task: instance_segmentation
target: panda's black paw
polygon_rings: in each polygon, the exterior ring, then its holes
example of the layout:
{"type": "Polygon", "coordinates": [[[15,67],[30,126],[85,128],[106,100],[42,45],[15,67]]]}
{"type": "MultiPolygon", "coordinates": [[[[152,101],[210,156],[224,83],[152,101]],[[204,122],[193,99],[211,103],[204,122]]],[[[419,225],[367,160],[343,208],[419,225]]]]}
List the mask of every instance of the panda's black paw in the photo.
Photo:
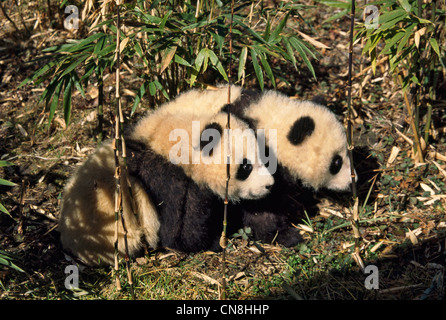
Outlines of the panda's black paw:
{"type": "Polygon", "coordinates": [[[282,245],[286,247],[292,247],[296,245],[302,241],[303,239],[298,230],[298,229],[290,227],[290,228],[280,231],[275,240],[277,243],[282,245]]]}

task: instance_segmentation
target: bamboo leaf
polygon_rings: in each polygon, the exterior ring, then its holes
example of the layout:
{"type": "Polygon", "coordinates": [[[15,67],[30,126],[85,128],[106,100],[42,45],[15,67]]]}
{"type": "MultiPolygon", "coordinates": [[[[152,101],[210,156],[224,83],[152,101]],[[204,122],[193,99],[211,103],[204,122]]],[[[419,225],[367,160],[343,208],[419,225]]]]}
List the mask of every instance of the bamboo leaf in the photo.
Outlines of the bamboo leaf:
{"type": "Polygon", "coordinates": [[[368,38],[366,43],[363,49],[363,52],[361,53],[365,54],[367,52],[369,52],[369,54],[373,51],[382,38],[384,33],[380,32],[379,33],[373,34],[368,38]]]}
{"type": "Polygon", "coordinates": [[[76,88],[81,94],[84,99],[85,97],[85,92],[82,86],[79,81],[79,76],[78,78],[77,74],[73,74],[72,78],[72,82],[73,82],[76,88]]]}
{"type": "Polygon", "coordinates": [[[345,9],[340,12],[334,15],[323,21],[323,23],[327,23],[334,20],[341,18],[346,15],[348,14],[349,10],[350,9],[345,9]]]}
{"type": "Polygon", "coordinates": [[[62,86],[64,81],[61,79],[60,79],[55,89],[54,93],[50,107],[50,111],[48,125],[49,126],[52,121],[53,118],[58,105],[58,102],[62,86]]]}
{"type": "Polygon", "coordinates": [[[107,46],[98,52],[97,51],[97,56],[100,57],[106,56],[107,55],[115,51],[116,49],[116,44],[114,41],[107,46]]]}
{"type": "Polygon", "coordinates": [[[209,57],[211,61],[212,65],[214,65],[226,81],[228,81],[228,78],[225,70],[221,62],[218,58],[216,54],[211,50],[208,50],[209,57]]]}
{"type": "Polygon", "coordinates": [[[172,13],[172,12],[170,9],[164,16],[159,25],[160,30],[161,29],[164,29],[167,21],[168,21],[168,19],[172,13]]]}
{"type": "Polygon", "coordinates": [[[252,48],[250,49],[250,54],[251,56],[254,69],[255,72],[261,89],[263,92],[264,86],[264,84],[263,73],[258,62],[257,57],[257,52],[252,48]]]}
{"type": "Polygon", "coordinates": [[[351,4],[350,2],[346,2],[333,0],[317,0],[317,2],[319,2],[325,5],[332,7],[339,8],[349,9],[351,8],[351,4]]]}
{"type": "Polygon", "coordinates": [[[9,166],[15,165],[14,164],[8,161],[2,160],[0,160],[0,167],[9,166]]]}
{"type": "Polygon", "coordinates": [[[377,74],[376,73],[377,56],[376,51],[376,47],[369,52],[369,56],[371,60],[371,64],[373,75],[377,74]]]}
{"type": "Polygon", "coordinates": [[[156,87],[154,83],[155,82],[150,82],[148,88],[149,86],[149,92],[151,96],[155,96],[156,94],[156,87]]]}
{"type": "Polygon", "coordinates": [[[276,39],[277,39],[284,28],[291,12],[290,10],[283,19],[282,17],[282,19],[280,23],[272,33],[268,42],[270,43],[274,43],[276,39]]]}
{"type": "Polygon", "coordinates": [[[409,4],[408,0],[399,0],[400,3],[403,8],[406,12],[410,13],[411,11],[412,6],[409,4]]]}
{"type": "Polygon", "coordinates": [[[301,36],[309,43],[315,47],[325,49],[329,49],[330,47],[324,44],[309,36],[303,33],[298,30],[297,31],[299,34],[301,36]]]}
{"type": "Polygon", "coordinates": [[[241,50],[239,61],[238,72],[238,80],[240,80],[241,79],[244,72],[247,58],[248,49],[245,45],[241,50]]]}
{"type": "Polygon", "coordinates": [[[96,56],[104,47],[105,43],[107,39],[107,37],[105,36],[101,38],[97,41],[97,42],[93,50],[93,52],[96,56]]]}
{"type": "Polygon", "coordinates": [[[163,73],[164,71],[168,66],[174,57],[175,54],[177,49],[177,46],[173,46],[175,47],[168,48],[165,52],[165,54],[162,59],[160,73],[163,73]]]}
{"type": "Polygon", "coordinates": [[[72,82],[70,77],[66,81],[64,94],[63,97],[63,101],[64,117],[66,125],[68,125],[70,121],[71,113],[71,104],[72,98],[71,100],[72,90],[72,82]]]}
{"type": "MultiPolygon", "coordinates": [[[[234,17],[233,21],[241,27],[246,31],[251,34],[255,38],[252,40],[256,40],[263,44],[268,45],[264,38],[255,31],[242,22],[239,17],[234,16],[234,17]]],[[[223,16],[227,16],[228,20],[230,17],[230,15],[225,15],[223,16]]]]}
{"type": "Polygon", "coordinates": [[[293,65],[297,70],[296,60],[294,52],[292,47],[287,38],[283,38],[284,44],[285,42],[285,47],[287,51],[289,58],[289,59],[293,64],[293,65]]]}
{"type": "Polygon", "coordinates": [[[292,37],[291,39],[290,37],[290,42],[293,48],[295,48],[299,55],[302,59],[312,74],[315,79],[316,79],[315,71],[304,50],[298,39],[294,37],[292,37]]]}
{"type": "Polygon", "coordinates": [[[55,61],[51,61],[53,62],[50,62],[37,71],[31,78],[27,78],[20,83],[18,87],[19,88],[27,84],[31,81],[33,81],[38,78],[57,64],[55,61]]]}
{"type": "Polygon", "coordinates": [[[401,15],[395,19],[388,22],[380,26],[379,30],[384,31],[393,27],[397,26],[397,23],[403,20],[408,16],[406,15],[401,15]]]}
{"type": "Polygon", "coordinates": [[[80,46],[84,46],[89,44],[95,41],[100,38],[106,37],[106,35],[104,33],[100,32],[92,35],[83,40],[79,43],[80,46]]]}
{"type": "Polygon", "coordinates": [[[119,51],[121,55],[127,45],[129,40],[131,39],[128,37],[125,38],[125,39],[120,42],[119,51]]]}
{"type": "Polygon", "coordinates": [[[196,69],[192,67],[191,69],[190,67],[190,82],[189,84],[191,88],[194,84],[199,73],[199,70],[196,70],[196,69]]]}
{"type": "Polygon", "coordinates": [[[431,37],[429,40],[430,43],[432,47],[440,59],[441,59],[441,56],[439,46],[437,40],[435,38],[431,37]]]}
{"type": "Polygon", "coordinates": [[[144,57],[144,56],[141,46],[139,42],[135,42],[134,49],[135,47],[135,50],[140,58],[144,57]]]}
{"type": "MultiPolygon", "coordinates": [[[[11,267],[13,269],[20,272],[24,272],[24,270],[23,270],[11,261],[14,259],[14,256],[2,250],[0,250],[0,264],[11,267]]],[[[0,210],[3,211],[4,207],[1,204],[0,206],[0,210]],[[3,209],[1,208],[3,207],[3,209]]]]}
{"type": "Polygon", "coordinates": [[[260,54],[260,60],[263,67],[266,72],[266,73],[272,82],[272,84],[275,88],[276,86],[275,79],[271,68],[264,54],[260,54]]]}
{"type": "Polygon", "coordinates": [[[2,212],[7,214],[8,215],[12,218],[12,217],[8,210],[0,203],[0,211],[2,211],[2,212]]]}
{"type": "Polygon", "coordinates": [[[48,106],[50,100],[58,83],[59,78],[57,77],[55,77],[46,88],[42,94],[39,99],[39,103],[46,99],[46,106],[48,106]]]}
{"type": "Polygon", "coordinates": [[[7,180],[0,178],[0,185],[9,186],[15,186],[16,184],[7,180]]]}
{"type": "Polygon", "coordinates": [[[403,9],[400,8],[400,9],[393,10],[385,13],[379,16],[379,22],[381,25],[393,20],[394,20],[402,16],[407,16],[407,12],[403,9]]]}
{"type": "Polygon", "coordinates": [[[379,17],[379,22],[381,25],[378,30],[380,31],[384,31],[392,27],[396,26],[397,23],[404,19],[408,17],[408,13],[403,9],[398,9],[385,13],[379,17]]]}
{"type": "Polygon", "coordinates": [[[70,64],[61,75],[61,77],[63,77],[72,71],[80,64],[87,59],[90,55],[89,54],[85,54],[81,56],[81,57],[70,64]]]}
{"type": "Polygon", "coordinates": [[[399,40],[405,36],[405,33],[403,32],[398,32],[388,41],[386,41],[386,44],[381,53],[382,54],[387,54],[390,50],[391,48],[395,46],[395,45],[399,40]]]}
{"type": "Polygon", "coordinates": [[[131,114],[132,116],[136,109],[136,108],[139,104],[146,91],[148,84],[147,82],[144,82],[141,86],[135,98],[134,104],[131,111],[131,114]]]}
{"type": "MultiPolygon", "coordinates": [[[[195,61],[195,67],[197,71],[201,71],[200,70],[202,66],[205,61],[209,56],[207,49],[208,48],[204,48],[200,50],[200,51],[197,55],[195,61]]],[[[203,67],[203,72],[205,71],[206,67],[206,65],[204,69],[203,67]]]]}
{"type": "Polygon", "coordinates": [[[270,16],[268,15],[264,33],[263,38],[265,41],[269,42],[270,35],[271,29],[271,25],[270,16]]]}
{"type": "Polygon", "coordinates": [[[413,24],[406,28],[404,37],[401,40],[398,45],[397,49],[397,53],[401,52],[401,51],[406,44],[412,34],[412,30],[415,28],[416,24],[413,24]]]}
{"type": "Polygon", "coordinates": [[[167,92],[162,85],[158,80],[154,80],[153,82],[158,90],[162,92],[164,97],[168,100],[170,99],[167,93],[167,92]]]}
{"type": "Polygon", "coordinates": [[[176,54],[175,53],[174,60],[175,62],[182,65],[189,67],[192,67],[192,65],[187,61],[176,54]]]}

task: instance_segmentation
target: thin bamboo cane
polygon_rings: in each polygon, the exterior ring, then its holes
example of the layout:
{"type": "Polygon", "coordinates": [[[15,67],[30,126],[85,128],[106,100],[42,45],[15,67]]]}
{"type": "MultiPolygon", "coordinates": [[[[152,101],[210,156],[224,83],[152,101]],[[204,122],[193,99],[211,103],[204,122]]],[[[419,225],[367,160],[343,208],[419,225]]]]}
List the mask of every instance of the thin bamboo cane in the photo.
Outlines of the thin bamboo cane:
{"type": "MultiPolygon", "coordinates": [[[[349,53],[348,68],[348,86],[347,109],[347,130],[348,152],[351,168],[352,192],[352,196],[354,201],[352,227],[354,236],[355,244],[355,249],[354,256],[356,261],[362,261],[360,257],[360,244],[361,234],[359,228],[359,209],[356,184],[356,174],[354,169],[353,154],[354,147],[353,138],[353,132],[351,115],[352,113],[351,101],[352,79],[353,57],[353,38],[355,14],[355,2],[356,1],[352,0],[351,6],[350,21],[349,53]]],[[[362,268],[363,264],[359,263],[362,268]]]]}
{"type": "Polygon", "coordinates": [[[116,94],[117,106],[115,114],[115,137],[114,141],[115,161],[115,179],[116,183],[115,196],[115,260],[114,272],[118,290],[121,290],[118,274],[119,267],[118,260],[119,251],[118,244],[118,234],[119,216],[120,218],[124,235],[124,243],[126,268],[131,295],[133,300],[135,298],[134,294],[133,283],[130,267],[127,236],[128,232],[126,227],[122,204],[122,194],[121,185],[122,169],[126,170],[126,151],[124,138],[122,136],[124,120],[122,111],[122,107],[120,91],[120,35],[121,31],[120,14],[120,9],[121,1],[117,0],[116,2],[117,10],[117,29],[116,52],[116,94]],[[123,168],[121,168],[120,156],[123,160],[123,168]],[[121,143],[121,150],[119,150],[119,143],[121,143]]]}
{"type": "MultiPolygon", "coordinates": [[[[422,163],[424,162],[423,151],[421,144],[420,138],[418,132],[417,126],[415,122],[415,118],[413,112],[412,106],[409,100],[407,93],[407,91],[403,89],[403,94],[404,100],[406,105],[410,120],[410,125],[413,132],[415,147],[413,151],[414,153],[414,157],[418,162],[422,163]]],[[[401,85],[402,87],[403,85],[403,80],[401,75],[397,69],[397,77],[401,85]]]]}
{"type": "Polygon", "coordinates": [[[222,248],[222,286],[220,295],[220,299],[225,300],[227,296],[226,289],[226,257],[227,237],[226,233],[227,225],[227,211],[229,202],[228,199],[228,193],[230,177],[230,166],[231,150],[230,146],[231,144],[230,127],[231,105],[231,90],[232,80],[231,76],[232,60],[232,55],[233,51],[232,46],[232,29],[234,9],[234,0],[232,0],[231,5],[231,17],[230,21],[229,42],[229,50],[228,83],[228,98],[227,102],[228,108],[227,122],[226,129],[228,133],[226,138],[227,140],[226,152],[228,152],[227,156],[227,160],[226,173],[227,173],[225,194],[224,205],[223,230],[220,240],[220,245],[222,248]]]}

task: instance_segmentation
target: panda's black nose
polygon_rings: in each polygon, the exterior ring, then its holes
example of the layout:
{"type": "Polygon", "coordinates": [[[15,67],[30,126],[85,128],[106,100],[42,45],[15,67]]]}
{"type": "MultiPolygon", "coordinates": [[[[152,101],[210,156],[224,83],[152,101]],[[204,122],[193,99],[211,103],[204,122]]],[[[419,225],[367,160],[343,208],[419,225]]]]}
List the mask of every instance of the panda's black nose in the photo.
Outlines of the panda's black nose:
{"type": "Polygon", "coordinates": [[[267,190],[271,190],[271,189],[273,185],[274,184],[268,184],[270,185],[266,185],[265,187],[267,190]]]}

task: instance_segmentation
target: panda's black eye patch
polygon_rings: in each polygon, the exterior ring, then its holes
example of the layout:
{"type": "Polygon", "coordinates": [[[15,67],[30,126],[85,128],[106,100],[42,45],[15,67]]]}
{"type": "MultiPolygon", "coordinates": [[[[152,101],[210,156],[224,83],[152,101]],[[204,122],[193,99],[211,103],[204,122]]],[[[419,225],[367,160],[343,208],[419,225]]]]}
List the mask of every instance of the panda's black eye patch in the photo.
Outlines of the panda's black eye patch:
{"type": "Polygon", "coordinates": [[[311,117],[305,116],[296,120],[290,130],[287,137],[291,144],[296,145],[301,144],[307,136],[310,136],[313,132],[315,128],[315,125],[314,121],[311,117]]]}
{"type": "Polygon", "coordinates": [[[245,158],[240,165],[237,171],[236,178],[238,180],[239,180],[243,181],[247,179],[251,173],[253,169],[253,167],[249,160],[245,158]]]}
{"type": "Polygon", "coordinates": [[[220,124],[214,122],[206,125],[201,134],[200,145],[200,150],[205,152],[205,148],[206,146],[206,150],[209,154],[211,157],[213,153],[213,149],[221,139],[221,137],[223,130],[220,124]]]}
{"type": "Polygon", "coordinates": [[[331,174],[333,175],[337,174],[340,170],[343,164],[343,160],[341,156],[339,155],[335,155],[332,160],[329,169],[331,174]]]}

